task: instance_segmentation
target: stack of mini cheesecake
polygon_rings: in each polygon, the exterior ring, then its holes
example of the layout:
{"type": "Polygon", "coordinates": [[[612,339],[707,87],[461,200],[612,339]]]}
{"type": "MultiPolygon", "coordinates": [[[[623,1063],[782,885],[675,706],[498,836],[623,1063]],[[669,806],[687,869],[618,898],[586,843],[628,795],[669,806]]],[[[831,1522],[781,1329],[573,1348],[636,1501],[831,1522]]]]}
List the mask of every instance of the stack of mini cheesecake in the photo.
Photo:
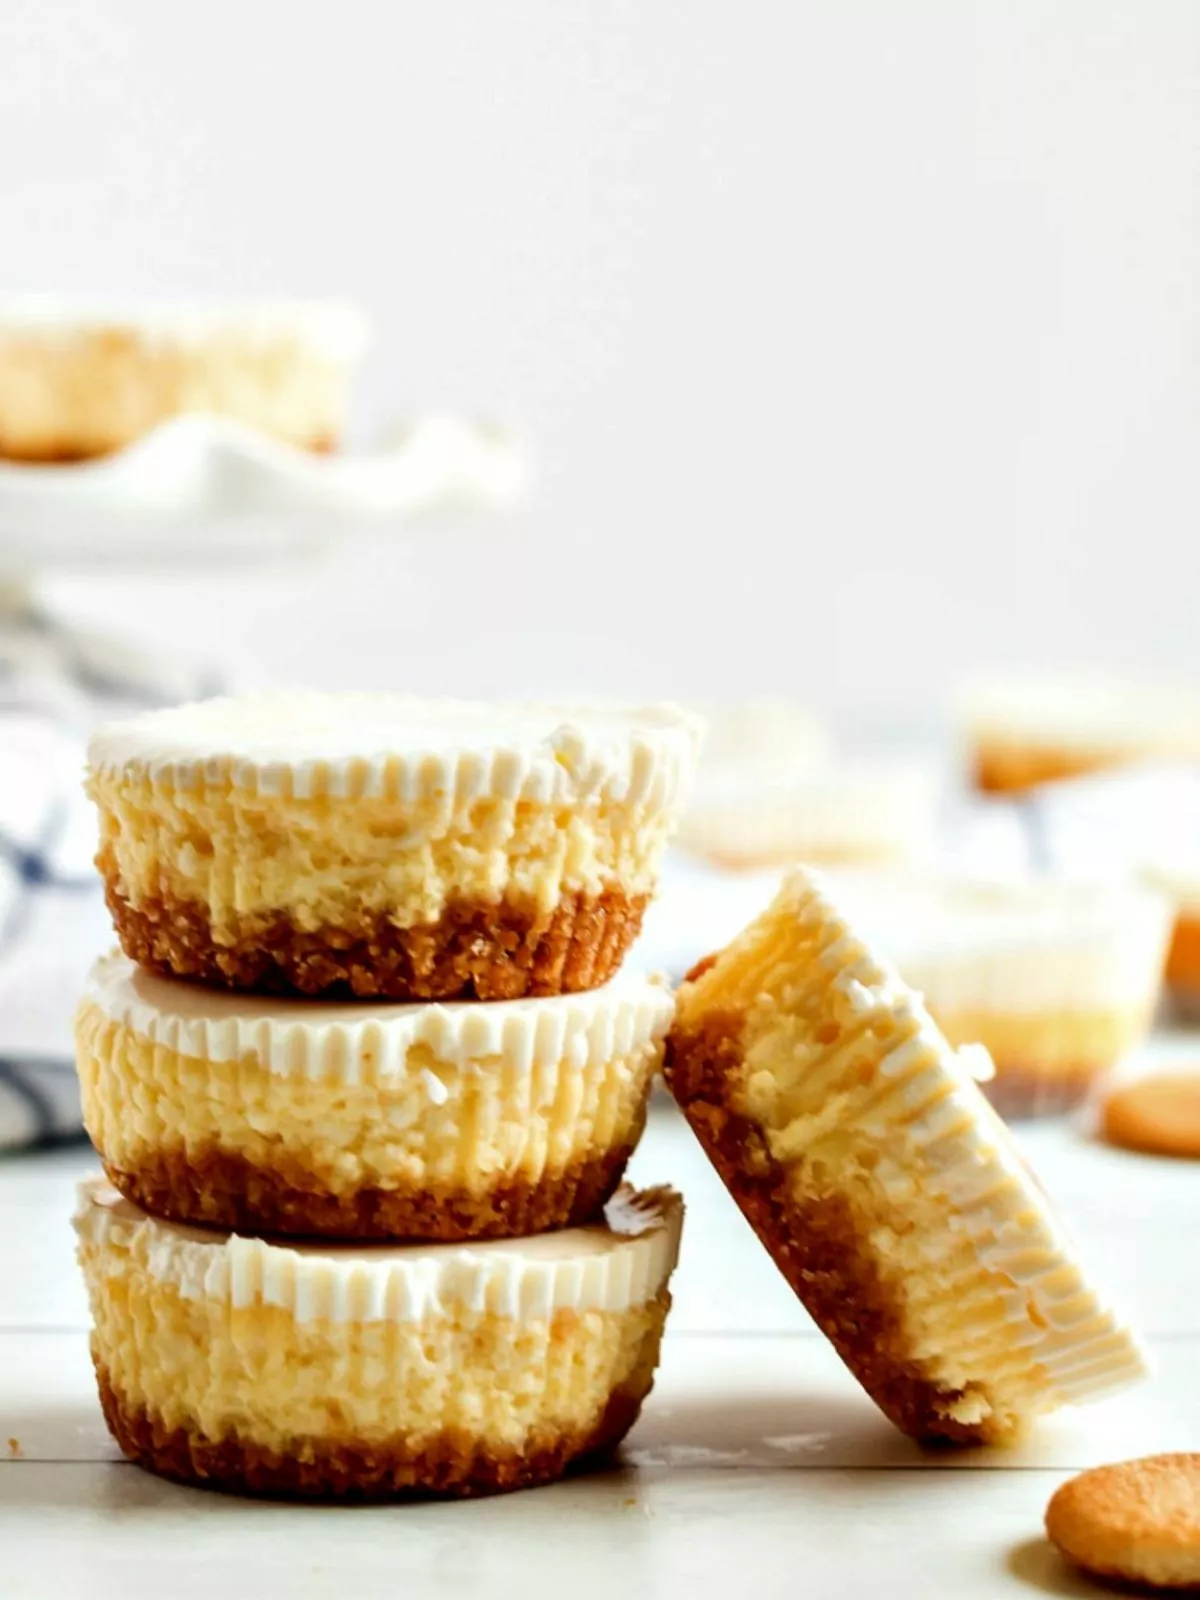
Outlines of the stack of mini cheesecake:
{"type": "Polygon", "coordinates": [[[99,732],[89,750],[89,789],[100,813],[100,866],[122,949],[95,964],[77,1019],[77,1056],[87,1123],[108,1177],[84,1184],[75,1224],[94,1317],[93,1352],[105,1415],[120,1446],[144,1467],[192,1482],[306,1495],[464,1494],[541,1482],[624,1436],[654,1378],[683,1207],[674,1193],[617,1188],[640,1133],[673,1002],[663,986],[620,967],[655,888],[661,856],[696,760],[698,725],[673,708],[591,712],[367,695],[278,694],[214,701],[145,715],[99,732]]]}

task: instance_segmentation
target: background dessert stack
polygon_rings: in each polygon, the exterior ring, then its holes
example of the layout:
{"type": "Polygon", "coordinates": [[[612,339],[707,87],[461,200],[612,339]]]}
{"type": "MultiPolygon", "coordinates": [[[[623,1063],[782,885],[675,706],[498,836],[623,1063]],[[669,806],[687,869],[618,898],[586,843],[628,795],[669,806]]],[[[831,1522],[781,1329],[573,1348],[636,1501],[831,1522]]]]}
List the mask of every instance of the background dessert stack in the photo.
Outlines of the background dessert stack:
{"type": "Polygon", "coordinates": [[[108,303],[33,296],[0,305],[0,460],[40,463],[74,462],[102,457],[134,444],[160,424],[189,413],[220,417],[302,449],[325,451],[337,447],[344,424],[350,383],[368,340],[365,320],[353,306],[333,301],[267,300],[244,303],[108,303]]]}
{"type": "Polygon", "coordinates": [[[100,813],[99,864],[123,950],[96,962],[77,1017],[77,1058],[87,1122],[107,1174],[82,1186],[76,1224],[94,1318],[93,1353],[106,1419],[124,1451],[152,1471],[227,1487],[309,1495],[466,1494],[541,1482],[624,1436],[653,1380],[683,1213],[678,1195],[618,1187],[639,1135],[673,1007],[668,989],[621,966],[656,888],[660,859],[696,760],[698,724],[673,708],[590,712],[366,695],[295,694],[212,701],[141,716],[101,731],[89,749],[89,789],[100,813]]]}
{"type": "Polygon", "coordinates": [[[706,709],[707,738],[694,794],[680,825],[680,843],[701,860],[733,873],[781,867],[801,860],[816,864],[895,864],[925,859],[931,851],[937,815],[938,787],[933,773],[922,763],[888,758],[848,758],[839,751],[825,722],[808,708],[784,699],[768,698],[706,709]]]}

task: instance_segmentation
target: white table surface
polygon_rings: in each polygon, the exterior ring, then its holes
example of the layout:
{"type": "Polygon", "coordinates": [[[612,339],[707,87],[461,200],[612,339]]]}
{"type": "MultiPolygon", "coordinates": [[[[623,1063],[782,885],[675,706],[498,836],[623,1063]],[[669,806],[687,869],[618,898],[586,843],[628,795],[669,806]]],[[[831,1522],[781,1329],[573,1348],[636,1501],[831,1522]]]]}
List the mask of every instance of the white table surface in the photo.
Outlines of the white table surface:
{"type": "Polygon", "coordinates": [[[1095,1463],[1154,1451],[1200,1447],[1200,1253],[1200,1175],[1195,1166],[1115,1153],[1069,1124],[1033,1126],[1022,1139],[1086,1255],[1147,1338],[1158,1371],[1150,1384],[1093,1408],[1057,1415],[1017,1450],[923,1455],[880,1418],[803,1314],[706,1166],[673,1107],[657,1105],[632,1173],[639,1182],[673,1182],[688,1200],[683,1253],[658,1383],[617,1467],[538,1491],[468,1503],[329,1508],[253,1502],[162,1483],[119,1458],[99,1415],[87,1353],[85,1304],[68,1224],[75,1181],[95,1160],[80,1150],[0,1160],[0,1597],[9,1600],[294,1596],[565,1596],[789,1596],[979,1597],[1102,1593],[1066,1570],[1040,1537],[1044,1504],[1065,1475],[1095,1463]]]}

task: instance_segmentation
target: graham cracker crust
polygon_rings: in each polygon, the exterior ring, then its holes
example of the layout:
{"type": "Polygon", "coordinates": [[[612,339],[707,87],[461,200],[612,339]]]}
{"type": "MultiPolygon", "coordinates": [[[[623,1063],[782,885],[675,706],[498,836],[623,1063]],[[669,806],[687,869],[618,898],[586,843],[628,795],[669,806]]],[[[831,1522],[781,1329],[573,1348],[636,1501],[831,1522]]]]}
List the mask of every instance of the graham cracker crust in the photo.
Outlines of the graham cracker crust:
{"type": "Polygon", "coordinates": [[[1189,994],[1200,989],[1200,915],[1187,910],[1177,913],[1173,928],[1166,965],[1166,982],[1189,994]]]}
{"type": "MultiPolygon", "coordinates": [[[[104,459],[131,447],[145,434],[101,446],[81,444],[66,437],[58,438],[49,437],[35,441],[24,441],[19,444],[0,438],[0,461],[31,465],[69,465],[104,459]]],[[[308,440],[279,440],[302,450],[317,454],[327,454],[335,452],[339,443],[334,435],[324,435],[308,440]]],[[[155,427],[171,419],[164,417],[155,427]]]]}
{"type": "Polygon", "coordinates": [[[168,1428],[150,1412],[123,1399],[100,1360],[95,1363],[102,1410],[111,1433],[126,1456],[148,1471],[184,1483],[249,1495],[309,1499],[366,1500],[424,1496],[471,1497],[534,1487],[561,1478],[568,1469],[612,1450],[635,1423],[645,1394],[616,1390],[598,1421],[588,1430],[544,1431],[533,1436],[523,1452],[498,1452],[465,1432],[448,1431],[413,1448],[401,1435],[383,1446],[314,1438],[299,1439],[287,1456],[231,1434],[217,1441],[189,1428],[168,1428]]]}
{"type": "Polygon", "coordinates": [[[1052,750],[1038,747],[990,747],[985,745],[977,748],[973,758],[973,777],[975,789],[983,793],[1005,795],[1018,794],[1044,783],[1082,776],[1097,770],[1120,764],[1120,760],[1101,752],[1094,753],[1052,750]]]}
{"type": "Polygon", "coordinates": [[[909,1356],[901,1308],[882,1279],[862,1241],[849,1206],[835,1197],[799,1204],[788,1183],[785,1169],[773,1159],[760,1128],[731,1108],[728,1086],[741,1062],[741,1019],[736,1014],[712,1013],[697,1030],[672,1030],[667,1039],[664,1073],[671,1091],[719,1176],[784,1277],[856,1379],[897,1429],[922,1443],[966,1445],[992,1442],[988,1425],[961,1424],[945,1413],[964,1392],[944,1389],[928,1380],[909,1356]]]}
{"type": "Polygon", "coordinates": [[[106,898],[125,954],[154,971],[219,987],[260,992],[401,1000],[504,999],[587,991],[611,979],[638,933],[649,897],[610,888],[597,895],[569,894],[548,914],[510,903],[451,903],[437,922],[398,928],[384,913],[362,918],[352,927],[329,927],[313,932],[297,929],[286,913],[242,916],[232,942],[215,942],[206,907],[164,895],[132,905],[119,888],[114,864],[103,851],[96,861],[106,881],[106,898]]]}
{"type": "Polygon", "coordinates": [[[102,1160],[107,1177],[124,1196],[152,1215],[177,1223],[210,1226],[251,1236],[324,1237],[361,1240],[402,1239],[449,1242],[526,1236],[593,1222],[618,1186],[641,1131],[641,1121],[627,1144],[585,1157],[536,1181],[502,1176],[482,1194],[434,1183],[394,1189],[371,1187],[340,1195],[325,1190],[314,1176],[308,1184],[296,1163],[287,1174],[220,1149],[155,1151],[130,1168],[102,1160]]]}

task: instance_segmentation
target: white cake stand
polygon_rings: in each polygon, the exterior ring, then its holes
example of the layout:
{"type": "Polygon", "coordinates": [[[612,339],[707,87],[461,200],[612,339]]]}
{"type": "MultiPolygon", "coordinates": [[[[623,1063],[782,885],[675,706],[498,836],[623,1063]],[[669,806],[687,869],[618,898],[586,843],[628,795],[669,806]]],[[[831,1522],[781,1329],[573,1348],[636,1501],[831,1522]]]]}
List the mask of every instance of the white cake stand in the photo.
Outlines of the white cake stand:
{"type": "Polygon", "coordinates": [[[321,455],[289,447],[249,428],[217,418],[187,416],[170,421],[124,451],[96,461],[49,466],[0,462],[0,692],[15,679],[117,685],[134,698],[171,700],[195,693],[199,686],[160,658],[150,661],[115,639],[97,637],[55,617],[38,591],[39,580],[53,572],[210,566],[307,556],[371,528],[504,511],[519,501],[526,479],[524,459],[511,435],[493,423],[433,415],[398,427],[374,449],[321,455]]]}
{"type": "Polygon", "coordinates": [[[68,1022],[90,960],[112,935],[90,864],[95,828],[78,781],[84,738],[96,721],[137,708],[197,698],[226,686],[204,666],[138,651],[121,638],[94,632],[55,614],[38,586],[55,571],[168,570],[307,556],[373,527],[405,528],[432,517],[504,511],[518,499],[525,481],[522,460],[512,441],[495,426],[439,416],[418,420],[370,451],[319,456],[292,449],[245,428],[208,418],[184,417],[164,425],[132,447],[107,459],[75,465],[33,466],[0,463],[0,1148],[79,1131],[80,1117],[68,1022]]]}

